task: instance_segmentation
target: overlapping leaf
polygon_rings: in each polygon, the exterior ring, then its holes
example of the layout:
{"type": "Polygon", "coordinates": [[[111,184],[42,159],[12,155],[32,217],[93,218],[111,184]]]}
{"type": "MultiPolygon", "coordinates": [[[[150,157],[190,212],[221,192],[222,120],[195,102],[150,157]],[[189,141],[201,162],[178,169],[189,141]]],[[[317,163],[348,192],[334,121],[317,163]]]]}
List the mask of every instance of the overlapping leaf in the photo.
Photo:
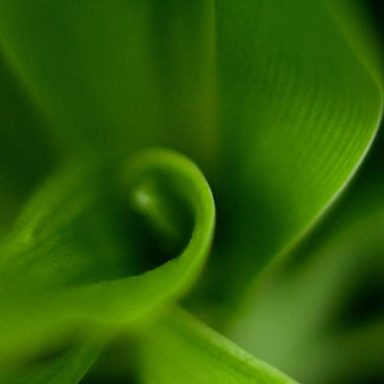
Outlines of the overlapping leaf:
{"type": "MultiPolygon", "coordinates": [[[[6,361],[20,355],[27,355],[38,347],[60,343],[71,331],[87,335],[90,329],[100,328],[107,333],[141,320],[144,315],[151,313],[161,305],[181,295],[197,275],[206,257],[213,233],[214,217],[214,207],[210,190],[199,170],[187,159],[172,152],[161,150],[156,150],[140,155],[131,161],[126,175],[118,184],[123,197],[116,193],[116,180],[99,171],[80,171],[72,169],[46,186],[30,204],[2,249],[1,258],[0,328],[1,332],[1,359],[6,361]],[[134,268],[134,262],[147,255],[135,241],[135,235],[142,242],[151,241],[150,234],[154,231],[163,231],[168,235],[170,226],[176,225],[176,232],[166,245],[173,244],[174,238],[182,228],[181,224],[188,219],[185,231],[176,243],[176,258],[162,263],[157,259],[157,267],[143,272],[134,268]],[[121,198],[127,199],[127,206],[139,213],[131,223],[121,227],[121,217],[126,213],[127,217],[133,213],[125,212],[121,198]],[[135,234],[135,226],[141,215],[148,229],[143,233],[135,234]]],[[[159,257],[161,245],[152,244],[150,251],[159,257]]]]}
{"type": "MultiPolygon", "coordinates": [[[[345,20],[329,10],[323,1],[230,0],[181,2],[177,0],[85,2],[3,0],[0,4],[0,38],[3,60],[2,122],[6,133],[16,129],[3,144],[6,161],[0,173],[0,181],[10,180],[8,190],[2,190],[3,206],[10,206],[9,213],[0,216],[3,229],[42,176],[57,157],[92,163],[91,171],[72,169],[52,183],[31,203],[1,248],[0,322],[2,361],[28,353],[39,347],[58,344],[78,331],[87,340],[85,329],[111,331],[136,321],[170,300],[178,299],[196,276],[207,253],[213,227],[213,202],[207,185],[198,170],[184,158],[164,151],[145,156],[131,170],[127,189],[136,191],[130,199],[133,222],[127,222],[117,185],[125,184],[112,177],[116,164],[106,169],[99,159],[119,159],[141,146],[168,144],[193,156],[209,175],[219,208],[219,228],[213,260],[202,286],[210,314],[231,317],[233,313],[217,312],[215,307],[234,308],[228,301],[241,302],[241,295],[264,266],[300,239],[341,192],[366,154],[377,128],[383,102],[373,55],[365,61],[362,46],[352,41],[359,34],[346,32],[345,20]],[[141,274],[139,257],[153,255],[158,240],[168,256],[186,247],[182,255],[151,270],[141,274]],[[28,142],[13,150],[14,138],[28,134],[28,142]],[[142,236],[147,220],[154,236],[142,236]],[[144,228],[135,228],[138,216],[142,216],[144,228]],[[13,153],[28,148],[22,159],[13,153]],[[192,241],[187,244],[185,234],[193,232],[192,241]]],[[[286,378],[248,357],[184,315],[179,320],[170,318],[153,327],[143,345],[144,378],[149,382],[213,381],[228,382],[290,382],[286,378]],[[176,365],[160,363],[159,353],[170,358],[186,357],[176,365]]],[[[37,371],[11,372],[8,382],[18,384],[26,381],[76,383],[97,355],[97,346],[89,353],[66,352],[37,371]]],[[[280,313],[280,302],[272,309],[280,313]]]]}
{"type": "Polygon", "coordinates": [[[167,316],[147,331],[142,347],[142,360],[143,364],[142,375],[146,384],[168,384],[185,383],[204,384],[213,383],[234,384],[256,383],[261,384],[294,384],[295,382],[268,365],[255,359],[215,332],[189,315],[179,310],[173,310],[167,316]]]}
{"type": "Polygon", "coordinates": [[[217,64],[220,101],[221,165],[220,188],[214,189],[219,210],[218,236],[222,235],[215,261],[223,267],[223,254],[227,255],[227,270],[222,274],[233,295],[239,295],[237,287],[246,288],[262,266],[289,247],[303,235],[339,195],[357,169],[369,147],[378,127],[382,106],[382,92],[376,76],[372,75],[377,67],[367,68],[367,62],[362,62],[338,24],[343,22],[342,18],[336,19],[322,1],[240,1],[222,0],[217,2],[216,12],[218,55],[217,64]]]}
{"type": "Polygon", "coordinates": [[[366,382],[383,375],[382,365],[384,334],[383,301],[384,245],[382,236],[384,225],[384,203],[383,198],[384,186],[382,174],[376,166],[382,163],[382,139],[376,146],[374,155],[366,165],[352,187],[318,229],[294,254],[290,263],[260,289],[253,301],[252,309],[233,330],[232,337],[248,350],[305,382],[366,382]]]}

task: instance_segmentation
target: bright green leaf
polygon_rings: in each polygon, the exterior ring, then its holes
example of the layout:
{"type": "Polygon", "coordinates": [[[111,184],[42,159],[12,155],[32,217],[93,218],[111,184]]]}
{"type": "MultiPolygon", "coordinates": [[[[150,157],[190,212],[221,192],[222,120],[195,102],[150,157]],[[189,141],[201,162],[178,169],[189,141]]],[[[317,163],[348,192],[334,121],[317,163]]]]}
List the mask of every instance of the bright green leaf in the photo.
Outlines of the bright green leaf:
{"type": "MultiPolygon", "coordinates": [[[[185,157],[167,150],[153,150],[132,157],[118,182],[107,173],[114,173],[109,169],[102,173],[78,170],[79,164],[48,184],[30,203],[2,249],[0,276],[1,280],[0,306],[1,358],[8,359],[20,353],[27,353],[43,342],[58,343],[70,332],[77,331],[88,333],[90,326],[97,326],[110,332],[136,322],[168,302],[177,298],[189,287],[198,274],[208,253],[214,226],[214,205],[210,190],[198,168],[185,157]],[[157,260],[157,267],[151,266],[149,271],[136,271],[128,258],[145,256],[140,247],[153,239],[149,237],[151,232],[162,231],[165,237],[170,236],[167,246],[173,242],[176,235],[171,229],[182,229],[178,219],[187,220],[186,232],[177,244],[175,258],[164,262],[157,260]],[[134,232],[135,226],[141,216],[148,229],[144,232],[134,232]],[[136,212],[135,219],[125,227],[118,226],[125,214],[133,216],[136,212]],[[124,205],[121,199],[125,200],[129,212],[124,211],[124,205]]],[[[154,246],[150,251],[160,256],[161,245],[154,246]]]]}
{"type": "Polygon", "coordinates": [[[220,101],[219,125],[221,138],[220,179],[221,183],[217,190],[213,187],[222,220],[218,224],[218,248],[215,253],[216,267],[223,264],[223,253],[227,262],[225,273],[221,269],[215,278],[223,276],[232,295],[236,297],[239,293],[236,287],[245,288],[266,263],[299,240],[340,194],[355,172],[374,138],[381,116],[382,96],[379,84],[352,48],[338,25],[343,20],[335,20],[322,1],[261,1],[246,0],[242,1],[222,0],[216,4],[217,34],[217,64],[220,101]],[[227,279],[232,270],[236,274],[227,279]]]}
{"type": "Polygon", "coordinates": [[[145,384],[173,384],[180,383],[207,384],[211,383],[234,384],[292,384],[296,383],[275,369],[247,354],[228,340],[188,314],[178,309],[170,312],[160,321],[151,327],[145,337],[142,347],[142,374],[145,384]]]}

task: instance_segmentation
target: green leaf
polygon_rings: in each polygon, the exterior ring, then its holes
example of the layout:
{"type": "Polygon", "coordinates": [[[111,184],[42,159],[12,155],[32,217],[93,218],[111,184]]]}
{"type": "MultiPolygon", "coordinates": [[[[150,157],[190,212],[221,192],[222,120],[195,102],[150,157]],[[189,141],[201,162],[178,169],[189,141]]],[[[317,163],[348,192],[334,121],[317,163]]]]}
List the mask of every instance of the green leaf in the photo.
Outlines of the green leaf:
{"type": "Polygon", "coordinates": [[[147,331],[143,342],[141,355],[142,367],[141,371],[144,383],[151,384],[165,384],[182,383],[205,384],[209,383],[238,384],[252,383],[259,384],[292,384],[296,383],[275,369],[247,354],[228,340],[211,329],[184,311],[178,309],[169,312],[166,316],[156,323],[147,331]]]}
{"type": "Polygon", "coordinates": [[[4,59],[0,53],[0,101],[1,105],[0,112],[0,183],[1,187],[0,196],[0,236],[5,231],[23,203],[29,196],[45,174],[53,167],[59,156],[59,152],[55,152],[56,148],[45,133],[46,123],[25,90],[5,63],[4,59]]]}
{"type": "Polygon", "coordinates": [[[103,343],[94,341],[84,343],[80,346],[75,347],[56,357],[50,358],[48,362],[41,362],[35,365],[31,364],[25,368],[25,367],[3,372],[0,380],[0,384],[73,384],[79,382],[96,359],[100,352],[101,347],[103,343]]]}
{"type": "MultiPolygon", "coordinates": [[[[221,155],[220,162],[220,185],[214,190],[221,217],[218,227],[218,244],[212,269],[222,268],[214,277],[215,285],[221,274],[234,300],[238,301],[239,294],[268,262],[277,255],[281,255],[300,240],[342,192],[363,159],[376,133],[382,110],[382,93],[373,69],[367,70],[367,62],[362,62],[339,27],[342,20],[335,20],[322,1],[242,1],[222,0],[217,2],[216,12],[217,32],[217,61],[220,114],[221,155]]],[[[213,297],[212,302],[225,301],[220,291],[220,297],[213,297]]]]}
{"type": "Polygon", "coordinates": [[[384,228],[384,185],[381,168],[375,169],[377,165],[382,163],[382,140],[376,144],[376,150],[351,188],[316,230],[291,256],[289,262],[282,266],[274,276],[269,276],[248,303],[248,309],[238,320],[230,333],[231,337],[247,350],[304,382],[323,383],[334,382],[369,382],[369,378],[383,375],[382,363],[384,338],[383,297],[382,282],[384,278],[384,244],[382,235],[384,228]]]}
{"type": "MultiPolygon", "coordinates": [[[[273,259],[278,263],[306,234],[347,185],[373,140],[382,109],[382,92],[371,46],[355,39],[362,34],[322,1],[198,0],[191,2],[169,0],[89,2],[2,0],[0,4],[0,40],[2,56],[8,68],[1,68],[2,125],[16,128],[1,135],[5,165],[0,174],[0,182],[11,181],[1,192],[1,205],[10,212],[0,216],[0,230],[5,227],[35,185],[60,156],[75,165],[51,183],[32,201],[0,249],[0,363],[5,364],[63,344],[75,334],[86,339],[100,333],[107,338],[122,328],[147,326],[147,321],[155,321],[159,310],[182,296],[199,273],[212,238],[214,209],[211,193],[200,172],[184,158],[169,152],[153,152],[133,161],[125,176],[115,176],[115,165],[102,165],[103,159],[121,158],[138,147],[163,144],[185,151],[208,172],[219,206],[220,218],[214,259],[201,291],[208,297],[208,311],[225,315],[220,321],[227,321],[232,298],[237,304],[261,269],[273,259]],[[26,136],[27,143],[13,144],[18,136],[26,136]],[[73,160],[88,158],[85,168],[73,160]],[[215,305],[222,305],[226,312],[215,312],[215,305]]],[[[244,375],[232,381],[287,382],[285,378],[268,367],[247,357],[245,363],[241,352],[196,323],[176,317],[152,326],[160,333],[148,333],[143,363],[153,367],[146,380],[174,380],[168,367],[162,368],[159,351],[179,363],[175,372],[179,382],[188,377],[204,381],[206,377],[230,383],[235,373],[244,375]],[[216,352],[216,347],[230,359],[225,371],[216,352]],[[189,356],[202,370],[193,371],[187,364],[189,356]],[[207,343],[191,343],[201,336],[207,343]]],[[[304,301],[297,300],[297,286],[277,295],[267,307],[266,323],[288,312],[286,305],[290,301],[303,325],[298,327],[299,339],[313,324],[305,311],[322,288],[323,263],[313,279],[298,279],[308,290],[304,301]]],[[[60,358],[37,372],[22,371],[15,381],[45,380],[60,364],[60,358]]],[[[308,373],[319,355],[338,362],[315,345],[315,350],[301,349],[291,358],[308,362],[308,373]]],[[[76,355],[68,354],[68,368],[57,374],[78,381],[76,355]]],[[[282,356],[296,337],[296,328],[278,339],[282,356]]],[[[335,276],[347,263],[334,261],[335,276]]],[[[330,303],[337,288],[329,284],[330,303]]],[[[79,358],[79,364],[87,368],[90,360],[79,358]]]]}
{"type": "Polygon", "coordinates": [[[0,41],[3,54],[31,97],[40,107],[49,122],[48,132],[70,153],[96,152],[100,155],[123,154],[133,148],[151,145],[168,145],[192,153],[209,164],[216,145],[212,103],[213,61],[213,0],[199,0],[187,3],[174,0],[128,1],[114,0],[107,3],[88,1],[77,2],[40,0],[29,3],[19,0],[5,1],[0,2],[0,41]]]}
{"type": "MultiPolygon", "coordinates": [[[[52,181],[32,200],[1,250],[0,280],[1,284],[0,300],[1,360],[11,359],[32,352],[41,345],[60,343],[73,332],[87,335],[95,329],[107,334],[136,323],[150,314],[155,318],[154,312],[186,291],[198,275],[208,253],[214,226],[214,205],[210,189],[198,168],[186,158],[171,151],[158,149],[138,154],[128,161],[128,165],[116,181],[110,166],[103,172],[84,169],[78,164],[52,181]],[[188,220],[181,241],[177,239],[170,260],[157,260],[157,265],[141,271],[134,268],[134,258],[147,257],[143,250],[152,233],[159,232],[170,240],[165,244],[167,252],[176,235],[171,229],[181,230],[182,226],[177,219],[188,220]],[[141,216],[147,229],[135,233],[135,226],[141,216]],[[126,226],[118,226],[129,216],[133,220],[126,226]]],[[[161,244],[149,250],[155,257],[161,255],[161,244]]]]}
{"type": "Polygon", "coordinates": [[[382,89],[384,82],[384,71],[382,59],[384,51],[380,43],[380,37],[371,16],[369,6],[364,2],[357,0],[336,0],[332,1],[324,0],[331,14],[333,14],[338,26],[344,35],[349,44],[360,61],[364,64],[366,68],[377,81],[382,89]]]}

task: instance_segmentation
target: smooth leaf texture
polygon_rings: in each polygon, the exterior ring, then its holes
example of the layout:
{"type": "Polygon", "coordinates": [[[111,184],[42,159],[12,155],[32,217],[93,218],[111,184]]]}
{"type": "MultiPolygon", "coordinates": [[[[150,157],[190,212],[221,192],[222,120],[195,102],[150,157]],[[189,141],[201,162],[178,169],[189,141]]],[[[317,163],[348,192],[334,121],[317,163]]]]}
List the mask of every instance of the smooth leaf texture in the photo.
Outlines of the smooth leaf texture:
{"type": "Polygon", "coordinates": [[[375,169],[375,164],[382,159],[382,135],[381,141],[377,142],[373,154],[352,187],[315,232],[293,254],[289,263],[260,287],[256,296],[252,298],[253,310],[237,324],[231,335],[244,348],[304,382],[322,383],[327,382],[366,382],[374,377],[382,377],[383,371],[382,363],[384,339],[383,302],[384,245],[382,236],[384,225],[384,181],[380,169],[375,169]]]}
{"type": "Polygon", "coordinates": [[[87,0],[78,2],[39,0],[32,3],[19,0],[4,1],[0,2],[0,41],[4,57],[49,123],[50,134],[70,153],[97,152],[97,156],[123,154],[129,149],[147,145],[167,145],[193,153],[208,164],[212,160],[216,141],[213,119],[213,97],[212,93],[213,71],[213,0],[199,0],[187,3],[174,0],[141,0],[97,2],[87,0]]]}
{"type": "Polygon", "coordinates": [[[151,144],[169,143],[186,151],[212,172],[212,160],[221,167],[212,177],[221,209],[223,240],[216,259],[226,274],[236,269],[236,278],[230,279],[232,295],[237,296],[236,287],[244,288],[265,263],[304,233],[338,194],[352,175],[367,149],[377,127],[381,105],[380,89],[367,64],[361,62],[322,1],[275,2],[222,0],[215,3],[198,1],[191,5],[180,5],[177,1],[109,2],[107,7],[101,4],[39,1],[29,5],[16,1],[1,3],[0,31],[5,57],[46,115],[52,133],[71,148],[103,152],[122,152],[128,148],[151,144]],[[217,93],[219,109],[215,117],[215,100],[217,93]]]}
{"type": "Polygon", "coordinates": [[[262,266],[299,240],[338,196],[353,175],[368,149],[378,127],[382,105],[382,95],[380,86],[365,62],[361,62],[322,1],[240,1],[222,0],[217,2],[216,12],[218,57],[217,64],[220,107],[221,159],[220,189],[213,188],[220,211],[223,228],[218,227],[218,234],[222,229],[222,243],[218,245],[217,264],[222,265],[222,253],[228,254],[227,272],[220,272],[232,294],[238,297],[239,292],[235,287],[246,288],[262,266]],[[237,274],[228,279],[232,271],[237,274]]]}
{"type": "Polygon", "coordinates": [[[260,281],[272,274],[343,191],[363,159],[375,135],[382,110],[382,89],[374,49],[362,36],[360,18],[353,24],[344,12],[327,1],[212,0],[48,1],[0,0],[0,146],[0,233],[7,233],[0,245],[0,377],[8,384],[77,384],[96,358],[102,345],[119,332],[139,333],[141,378],[148,383],[294,383],[271,367],[250,356],[185,313],[175,310],[162,317],[171,304],[183,297],[201,272],[212,241],[215,211],[210,188],[195,163],[199,165],[210,182],[218,208],[218,228],[211,261],[196,293],[187,299],[188,307],[213,323],[235,326],[227,332],[253,353],[313,382],[338,374],[338,359],[348,348],[370,352],[367,361],[354,354],[352,359],[360,369],[378,357],[368,339],[381,334],[382,323],[355,338],[333,338],[329,345],[323,328],[329,315],[353,268],[344,256],[344,243],[316,248],[320,262],[296,271],[297,282],[288,279],[270,292],[260,291],[260,281]],[[57,174],[21,209],[51,170],[57,174]],[[168,150],[137,151],[159,145],[177,149],[193,160],[168,150]],[[58,349],[61,354],[37,363],[32,358],[58,349]],[[329,268],[334,278],[322,282],[329,268]],[[280,318],[288,320],[279,329],[280,318]],[[11,232],[8,227],[19,216],[11,232]]]}
{"type": "Polygon", "coordinates": [[[35,366],[31,365],[26,369],[18,369],[2,372],[0,382],[2,384],[71,384],[79,382],[93,363],[94,363],[100,352],[103,342],[92,341],[84,343],[80,346],[73,348],[57,357],[50,358],[48,362],[44,362],[40,363],[35,366]]]}
{"type": "Polygon", "coordinates": [[[7,66],[1,54],[0,57],[0,117],[1,121],[0,128],[0,183],[1,187],[0,196],[0,234],[6,232],[11,220],[17,213],[22,203],[29,197],[37,183],[42,181],[42,176],[48,172],[57,159],[58,155],[52,142],[44,132],[46,126],[39,113],[31,104],[29,93],[19,84],[11,70],[7,66]]]}
{"type": "Polygon", "coordinates": [[[370,291],[376,289],[380,295],[380,283],[383,277],[383,244],[381,240],[383,227],[383,212],[367,219],[368,223],[360,219],[358,225],[354,223],[355,229],[341,236],[336,236],[331,243],[312,253],[313,260],[285,279],[280,279],[265,287],[253,301],[254,309],[238,324],[231,334],[232,338],[245,349],[303,382],[321,383],[336,381],[346,383],[351,376],[357,378],[382,373],[380,362],[383,356],[384,324],[381,314],[379,296],[376,303],[375,292],[369,297],[370,291]],[[377,314],[373,321],[369,317],[369,307],[372,303],[372,312],[377,314]],[[360,317],[364,323],[351,327],[347,322],[359,321],[360,317]],[[351,304],[351,313],[343,307],[351,304]],[[340,321],[337,316],[345,316],[340,321]],[[368,316],[364,311],[367,306],[368,316]]]}
{"type": "Polygon", "coordinates": [[[234,384],[294,384],[295,382],[268,365],[255,359],[190,315],[178,309],[169,313],[151,328],[145,337],[142,347],[142,359],[143,365],[142,374],[146,384],[172,384],[181,383],[206,384],[211,383],[234,384]]]}
{"type": "MultiPolygon", "coordinates": [[[[120,187],[129,204],[142,215],[153,229],[169,232],[169,226],[178,224],[175,217],[186,212],[190,218],[192,227],[176,258],[168,261],[153,269],[140,274],[126,264],[126,258],[132,257],[126,244],[121,228],[116,227],[119,212],[125,205],[113,205],[113,199],[118,196],[110,178],[104,179],[106,172],[100,181],[94,171],[89,174],[72,169],[47,186],[31,203],[2,250],[1,267],[1,308],[0,325],[2,342],[0,346],[2,359],[29,352],[43,341],[57,342],[68,332],[95,325],[118,328],[140,320],[160,306],[184,293],[198,274],[208,252],[213,232],[214,220],[214,205],[210,190],[199,170],[185,157],[166,150],[152,150],[130,160],[120,187]],[[135,275],[129,277],[123,276],[130,273],[135,275]]],[[[128,225],[128,236],[136,235],[128,225]]],[[[130,236],[128,245],[134,245],[134,239],[130,236]]],[[[140,249],[130,249],[142,256],[140,249]]]]}

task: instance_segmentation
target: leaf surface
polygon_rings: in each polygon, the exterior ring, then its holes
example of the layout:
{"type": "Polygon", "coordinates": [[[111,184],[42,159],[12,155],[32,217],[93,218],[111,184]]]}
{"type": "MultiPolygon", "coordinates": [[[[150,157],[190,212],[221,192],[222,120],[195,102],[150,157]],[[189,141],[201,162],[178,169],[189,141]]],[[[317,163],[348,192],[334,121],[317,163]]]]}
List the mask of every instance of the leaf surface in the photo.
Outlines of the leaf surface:
{"type": "MultiPolygon", "coordinates": [[[[58,343],[71,331],[86,333],[97,326],[107,333],[136,322],[183,294],[196,278],[208,253],[214,226],[214,205],[210,190],[198,168],[186,158],[173,152],[159,149],[139,154],[131,159],[118,181],[108,176],[110,169],[101,174],[88,171],[78,171],[79,164],[51,182],[32,200],[2,248],[0,276],[1,286],[0,326],[2,342],[0,346],[2,359],[10,359],[15,354],[32,352],[41,342],[58,343]],[[149,240],[144,236],[160,230],[166,235],[174,236],[172,229],[180,229],[178,218],[185,221],[186,215],[190,219],[182,239],[166,261],[160,259],[148,270],[135,270],[131,262],[146,256],[140,247],[149,240]],[[146,222],[146,232],[135,232],[135,222],[141,218],[146,222]],[[137,211],[135,218],[128,226],[119,226],[126,216],[132,215],[137,211]],[[117,190],[130,208],[126,212],[117,190]]],[[[158,249],[150,247],[150,252],[160,253],[160,244],[158,249]]]]}
{"type": "Polygon", "coordinates": [[[187,313],[177,309],[169,313],[148,332],[142,346],[142,374],[145,384],[180,383],[206,384],[210,383],[237,384],[249,383],[262,384],[294,384],[295,382],[273,368],[249,355],[223,337],[187,313]]]}
{"type": "Polygon", "coordinates": [[[79,346],[72,348],[61,355],[50,359],[50,361],[41,363],[34,366],[31,365],[25,369],[18,368],[14,370],[3,372],[0,381],[1,384],[73,384],[79,382],[96,359],[103,343],[93,342],[86,342],[79,346]]]}
{"type": "Polygon", "coordinates": [[[171,0],[120,1],[116,0],[105,3],[90,1],[75,2],[39,0],[29,4],[21,0],[0,2],[0,43],[4,58],[27,92],[43,112],[49,124],[48,131],[65,149],[67,154],[91,152],[101,156],[122,155],[133,148],[152,145],[166,145],[198,157],[208,165],[212,159],[216,140],[213,119],[212,95],[213,69],[213,1],[200,0],[188,3],[171,0]]]}
{"type": "Polygon", "coordinates": [[[324,383],[333,381],[344,382],[369,382],[372,377],[382,377],[383,337],[383,311],[384,295],[382,282],[384,277],[384,245],[382,236],[384,225],[384,186],[381,169],[383,136],[381,132],[369,159],[351,187],[317,229],[291,256],[287,263],[283,264],[274,276],[269,277],[250,300],[247,315],[240,316],[230,336],[247,350],[304,382],[324,383]]]}
{"type": "Polygon", "coordinates": [[[375,136],[382,110],[382,92],[373,68],[367,69],[367,62],[362,62],[352,47],[337,23],[344,22],[331,14],[323,1],[240,1],[222,0],[217,2],[216,14],[218,55],[217,64],[220,101],[219,123],[221,139],[220,177],[221,185],[215,193],[223,225],[218,227],[218,250],[216,254],[216,267],[222,264],[224,254],[228,262],[226,272],[217,274],[227,279],[229,273],[232,277],[227,286],[234,296],[240,295],[236,287],[246,288],[266,263],[292,246],[305,234],[341,193],[357,169],[375,136]]]}

